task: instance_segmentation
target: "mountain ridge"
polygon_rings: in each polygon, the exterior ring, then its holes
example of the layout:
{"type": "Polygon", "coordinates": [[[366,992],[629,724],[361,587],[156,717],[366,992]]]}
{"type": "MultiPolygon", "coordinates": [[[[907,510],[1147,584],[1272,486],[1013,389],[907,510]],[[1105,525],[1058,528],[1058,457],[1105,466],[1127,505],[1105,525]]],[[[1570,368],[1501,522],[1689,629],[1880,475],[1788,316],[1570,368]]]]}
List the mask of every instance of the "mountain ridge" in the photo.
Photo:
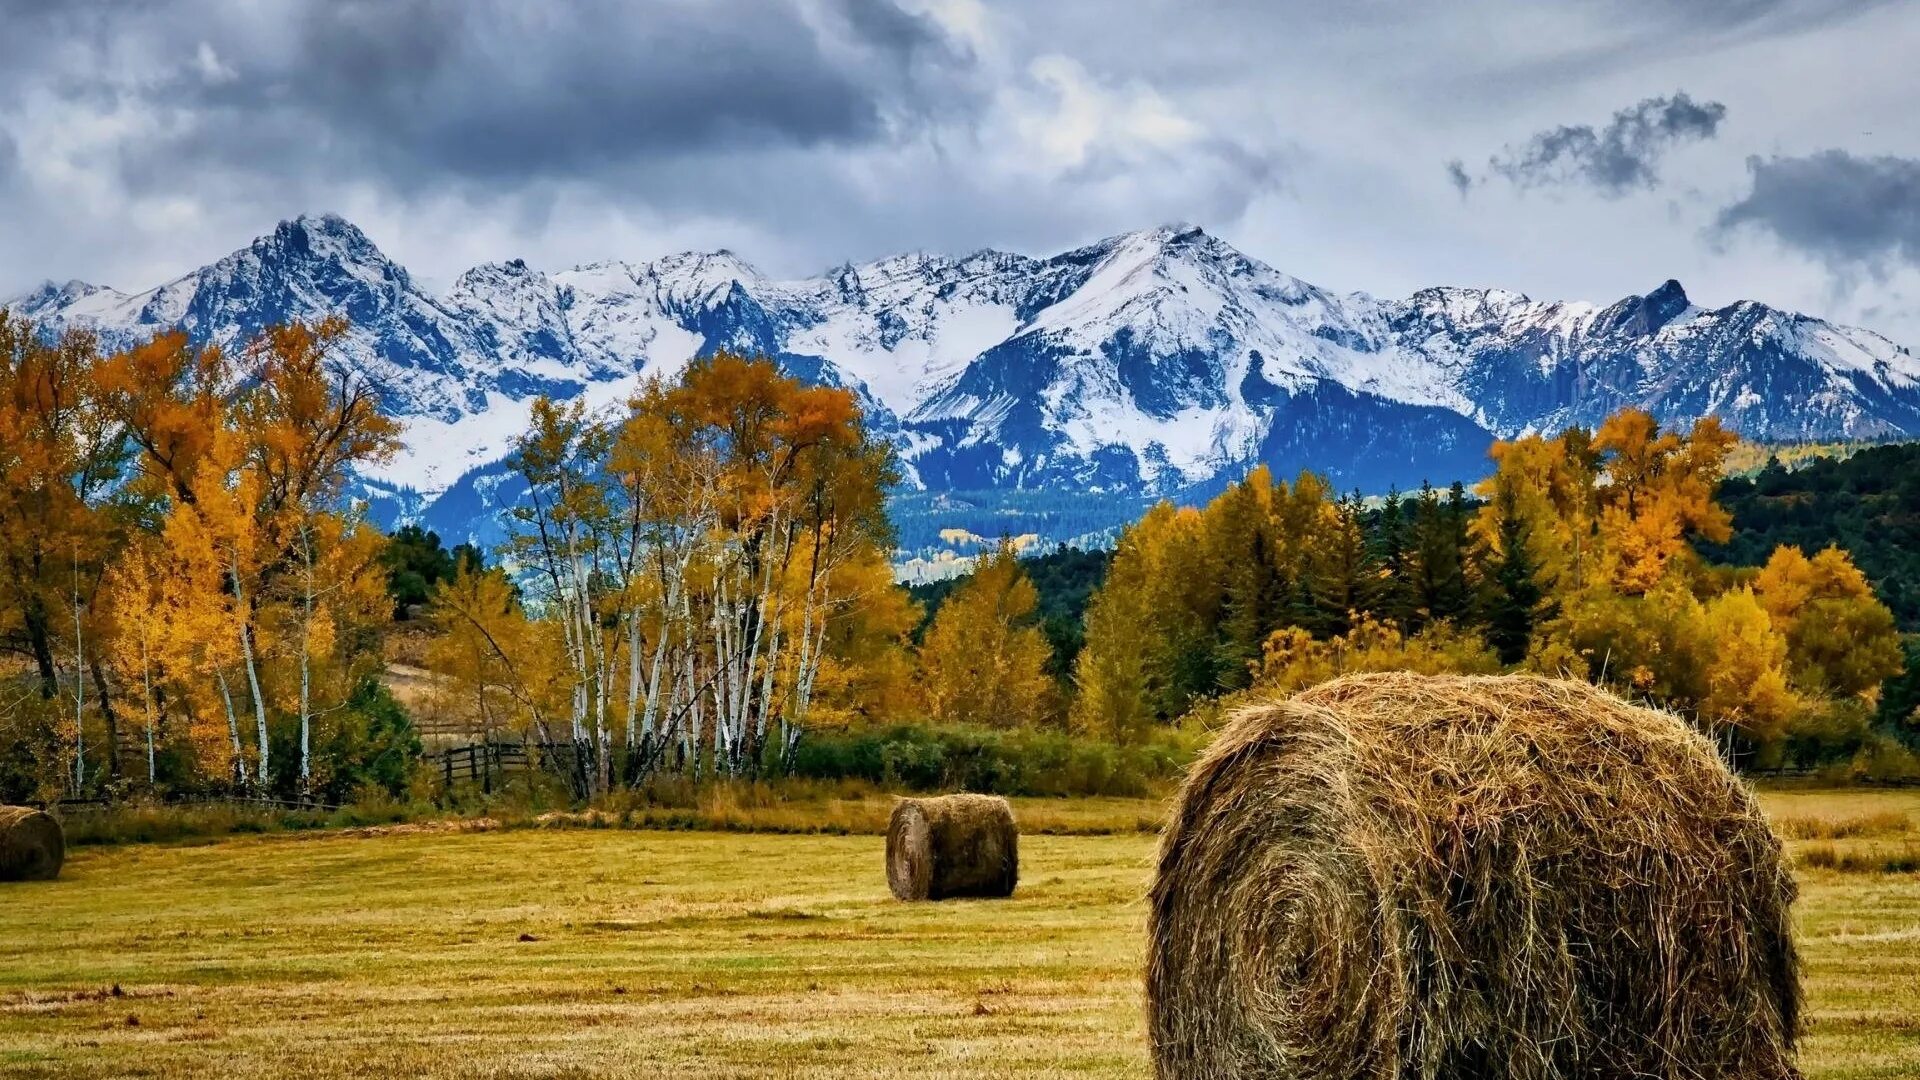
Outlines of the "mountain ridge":
{"type": "Polygon", "coordinates": [[[769,355],[796,376],[851,388],[899,448],[907,483],[931,490],[1036,489],[1151,497],[1205,487],[1256,462],[1326,471],[1339,485],[1379,489],[1475,475],[1493,438],[1596,421],[1627,404],[1682,426],[1709,414],[1756,438],[1878,438],[1920,435],[1920,358],[1880,335],[1746,300],[1714,310],[1695,305],[1677,280],[1609,304],[1539,300],[1496,288],[1434,286],[1397,301],[1326,290],[1248,256],[1197,226],[1179,223],[1121,234],[1045,258],[984,249],[960,256],[916,252],[832,268],[815,277],[775,280],[728,250],[596,262],[548,273],[515,258],[472,267],[434,296],[345,218],[325,213],[294,218],[216,262],[137,294],[79,281],[43,284],[10,305],[49,329],[90,328],[111,348],[171,327],[228,346],[272,322],[340,312],[352,325],[340,354],[381,387],[387,408],[407,426],[408,453],[366,479],[432,521],[434,499],[497,464],[538,393],[611,407],[647,375],[672,373],[691,358],[721,349],[769,355]]]}

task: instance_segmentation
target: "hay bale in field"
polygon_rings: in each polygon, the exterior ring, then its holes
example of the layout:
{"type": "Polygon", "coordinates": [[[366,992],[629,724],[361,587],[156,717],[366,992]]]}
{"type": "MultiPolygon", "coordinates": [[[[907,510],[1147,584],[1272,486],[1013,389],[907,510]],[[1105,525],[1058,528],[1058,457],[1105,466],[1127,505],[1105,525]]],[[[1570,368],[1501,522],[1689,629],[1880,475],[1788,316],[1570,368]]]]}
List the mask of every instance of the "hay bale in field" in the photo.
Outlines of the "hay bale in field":
{"type": "Polygon", "coordinates": [[[1015,889],[1018,870],[1018,831],[1008,802],[1000,797],[963,794],[939,797],[901,800],[891,814],[887,842],[887,878],[894,897],[904,900],[938,900],[957,897],[1009,897],[1015,889]]]}
{"type": "Polygon", "coordinates": [[[1629,705],[1587,684],[1523,677],[1429,677],[1396,673],[1350,677],[1239,712],[1190,773],[1163,838],[1149,919],[1148,1008],[1152,1055],[1159,1078],[1348,1078],[1352,1080],[1775,1079],[1792,1078],[1800,987],[1788,911],[1796,891],[1776,840],[1746,787],[1720,763],[1711,745],[1675,716],[1629,705]]]}
{"type": "Polygon", "coordinates": [[[0,806],[0,881],[51,880],[57,876],[64,860],[64,835],[58,821],[44,812],[26,807],[0,806]]]}

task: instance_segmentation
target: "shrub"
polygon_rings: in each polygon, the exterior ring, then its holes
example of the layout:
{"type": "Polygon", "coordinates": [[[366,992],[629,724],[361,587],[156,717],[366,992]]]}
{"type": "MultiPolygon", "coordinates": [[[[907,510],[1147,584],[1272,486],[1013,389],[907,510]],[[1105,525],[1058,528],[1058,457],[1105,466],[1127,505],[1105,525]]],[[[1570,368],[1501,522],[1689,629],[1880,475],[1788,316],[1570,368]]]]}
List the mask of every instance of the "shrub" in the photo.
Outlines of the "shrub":
{"type": "MultiPolygon", "coordinates": [[[[353,800],[374,788],[393,800],[406,797],[423,754],[423,746],[404,707],[384,684],[371,677],[361,680],[340,711],[316,719],[312,733],[313,795],[322,802],[338,804],[353,800]]],[[[285,798],[299,795],[297,721],[286,720],[275,725],[271,747],[273,789],[285,798]]]]}
{"type": "Polygon", "coordinates": [[[1008,731],[906,725],[877,730],[820,734],[803,739],[795,751],[791,772],[795,777],[826,780],[861,780],[885,787],[921,791],[960,790],[1011,796],[1142,796],[1152,794],[1178,779],[1195,754],[1194,741],[1175,733],[1150,742],[1126,746],[1049,731],[1008,731]]]}
{"type": "Polygon", "coordinates": [[[1853,758],[1849,770],[1850,778],[1857,781],[1884,783],[1920,779],[1920,755],[1898,741],[1885,735],[1875,734],[1866,738],[1853,758]]]}

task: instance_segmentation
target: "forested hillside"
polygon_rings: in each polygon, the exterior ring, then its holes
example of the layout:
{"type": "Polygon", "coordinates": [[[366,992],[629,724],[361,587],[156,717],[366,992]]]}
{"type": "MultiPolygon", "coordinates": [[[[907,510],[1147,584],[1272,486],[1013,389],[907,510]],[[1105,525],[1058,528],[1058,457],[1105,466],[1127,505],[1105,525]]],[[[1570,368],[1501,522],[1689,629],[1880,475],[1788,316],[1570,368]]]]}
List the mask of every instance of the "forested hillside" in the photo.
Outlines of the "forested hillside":
{"type": "Polygon", "coordinates": [[[1760,539],[1732,560],[1705,552],[1733,542],[1731,515],[1716,497],[1735,438],[1710,419],[1683,433],[1666,431],[1646,413],[1623,409],[1593,431],[1575,427],[1551,438],[1533,435],[1493,446],[1493,471],[1471,504],[1459,489],[1368,509],[1308,473],[1286,483],[1258,469],[1201,509],[1160,504],[1121,537],[1105,582],[1090,602],[1069,715],[1074,726],[1125,742],[1244,690],[1282,693],[1357,671],[1486,672],[1516,670],[1587,679],[1689,716],[1736,760],[1756,765],[1853,763],[1862,772],[1911,771],[1912,681],[1892,614],[1830,532],[1806,548],[1760,539]]]}
{"type": "Polygon", "coordinates": [[[1814,458],[1791,470],[1774,457],[1756,476],[1728,478],[1720,488],[1720,501],[1732,513],[1733,531],[1726,543],[1703,545],[1703,553],[1713,560],[1736,564],[1757,564],[1777,545],[1796,545],[1809,552],[1835,545],[1848,551],[1908,633],[1920,629],[1920,443],[1868,447],[1844,458],[1814,458]]]}
{"type": "Polygon", "coordinates": [[[1843,764],[1881,776],[1920,772],[1910,752],[1920,678],[1874,585],[1914,625],[1917,452],[1902,446],[1726,482],[1734,436],[1709,417],[1681,434],[1630,408],[1599,425],[1494,444],[1487,481],[1363,500],[1316,474],[1253,469],[1200,506],[1158,503],[1120,531],[1112,554],[1061,547],[1023,559],[1011,538],[988,550],[971,576],[907,591],[887,559],[899,544],[885,495],[899,483],[898,460],[850,390],[806,384],[767,359],[717,354],[650,381],[612,417],[538,397],[507,461],[526,497],[501,518],[506,543],[484,552],[415,527],[382,534],[350,486],[355,465],[397,452],[399,427],[380,411],[378,390],[339,361],[345,321],[272,327],[232,354],[171,332],[111,355],[84,333],[50,338],[32,324],[0,315],[0,641],[8,706],[0,711],[0,795],[21,799],[125,793],[233,792],[329,801],[413,790],[421,749],[408,710],[430,714],[432,730],[556,746],[571,796],[586,801],[621,789],[796,772],[804,740],[875,764],[857,775],[898,776],[941,739],[984,746],[980,732],[1046,732],[1092,745],[1078,790],[1139,786],[1114,755],[1207,729],[1207,716],[1235,693],[1292,691],[1353,670],[1522,671],[1586,679],[1688,715],[1743,764],[1843,764]],[[386,693],[396,621],[429,692],[403,705],[386,693]]]}
{"type": "MultiPolygon", "coordinates": [[[[1112,554],[1104,550],[1084,551],[1061,543],[1049,552],[1019,559],[1037,594],[1035,616],[1052,649],[1051,671],[1063,679],[1070,671],[1084,641],[1085,610],[1092,595],[1104,579],[1112,554]]],[[[922,609],[923,619],[915,637],[921,640],[945,599],[967,578],[961,577],[910,587],[909,592],[922,609]]]]}

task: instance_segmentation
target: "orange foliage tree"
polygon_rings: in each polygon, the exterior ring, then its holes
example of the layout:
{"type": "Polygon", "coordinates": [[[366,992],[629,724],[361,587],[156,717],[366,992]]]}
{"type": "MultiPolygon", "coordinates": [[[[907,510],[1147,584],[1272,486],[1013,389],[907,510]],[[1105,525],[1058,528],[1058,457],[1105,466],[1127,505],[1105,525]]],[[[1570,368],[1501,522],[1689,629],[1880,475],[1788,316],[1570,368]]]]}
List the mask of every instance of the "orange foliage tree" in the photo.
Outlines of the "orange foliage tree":
{"type": "Polygon", "coordinates": [[[83,705],[91,704],[107,724],[108,779],[118,775],[115,699],[137,701],[150,782],[157,779],[156,757],[170,727],[178,725],[178,745],[205,775],[261,786],[273,782],[270,717],[289,716],[295,728],[289,787],[308,792],[314,778],[312,731],[315,719],[340,706],[377,653],[358,629],[373,624],[379,610],[378,537],[345,500],[345,486],[354,468],[379,460],[397,446],[397,424],[382,415],[368,382],[330,357],[347,328],[342,320],[269,327],[233,361],[221,350],[169,331],[104,359],[84,335],[49,343],[30,325],[0,312],[0,353],[6,354],[0,423],[1,516],[6,574],[45,693],[54,693],[56,668],[67,668],[75,704],[74,763],[76,785],[86,778],[83,705]],[[71,622],[72,663],[61,665],[52,630],[59,597],[71,622]],[[84,702],[82,672],[90,675],[94,701],[84,702]]]}

